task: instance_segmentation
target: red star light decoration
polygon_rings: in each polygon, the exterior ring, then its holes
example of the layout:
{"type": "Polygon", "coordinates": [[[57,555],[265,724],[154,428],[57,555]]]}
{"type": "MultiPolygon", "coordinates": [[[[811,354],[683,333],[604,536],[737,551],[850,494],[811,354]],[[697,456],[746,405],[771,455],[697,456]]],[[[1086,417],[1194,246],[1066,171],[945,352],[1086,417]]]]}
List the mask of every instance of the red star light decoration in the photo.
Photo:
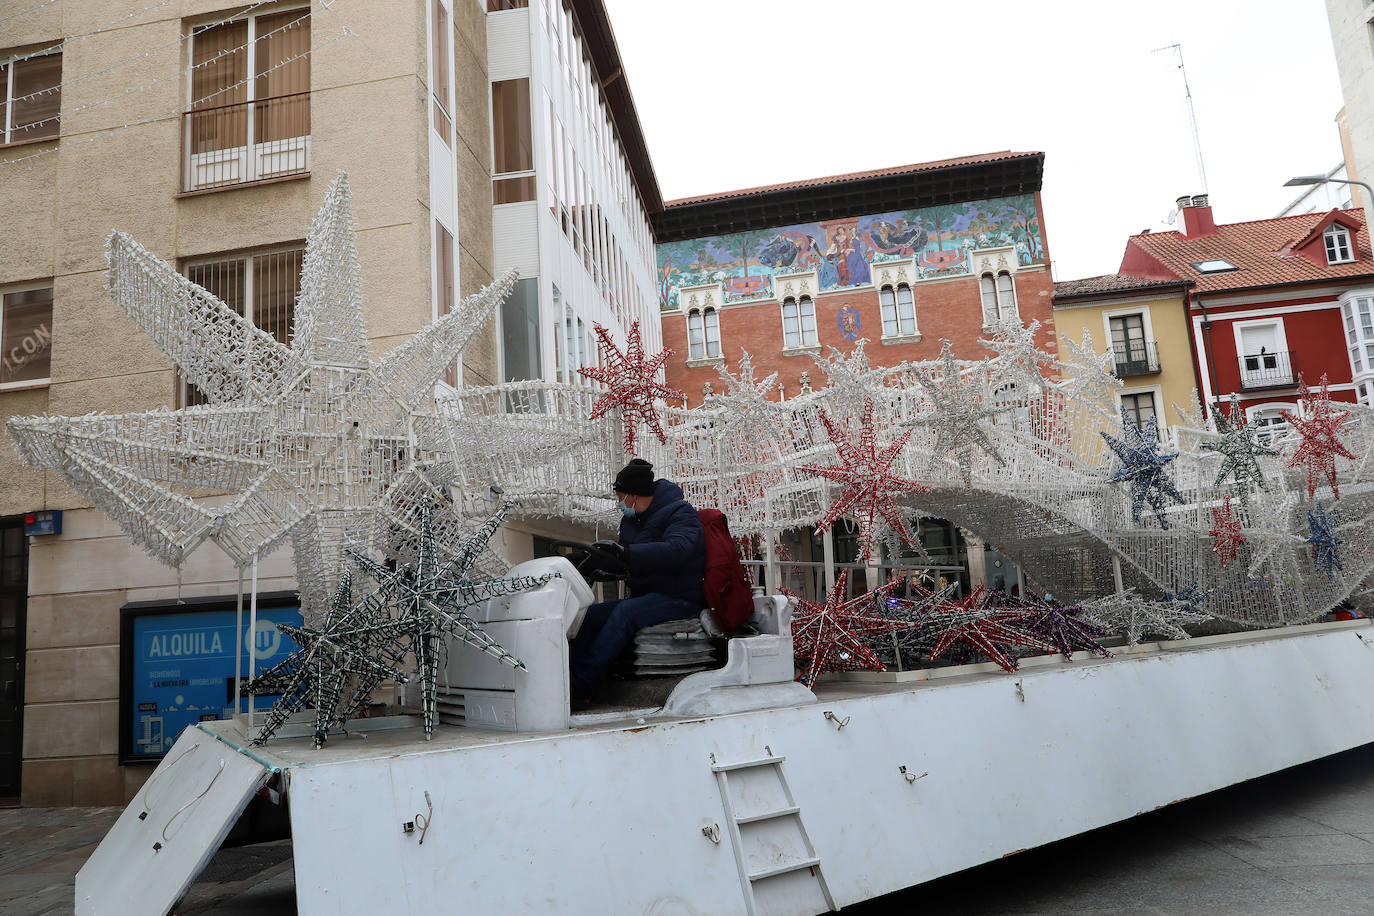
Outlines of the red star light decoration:
{"type": "Polygon", "coordinates": [[[1314,396],[1305,383],[1300,380],[1299,396],[1303,416],[1297,416],[1285,409],[1280,415],[1301,434],[1301,443],[1287,464],[1291,468],[1301,464],[1305,466],[1308,478],[1308,500],[1314,499],[1321,477],[1329,484],[1336,499],[1340,498],[1336,476],[1335,459],[1337,455],[1354,460],[1357,456],[1337,437],[1344,423],[1351,415],[1348,411],[1334,411],[1329,395],[1327,375],[1321,377],[1319,394],[1314,396]]]}
{"type": "Polygon", "coordinates": [[[850,599],[844,599],[849,571],[841,571],[832,590],[822,604],[784,592],[796,600],[797,606],[792,619],[794,654],[802,671],[798,680],[813,688],[817,678],[827,672],[862,670],[886,671],[886,667],[866,642],[867,638],[878,634],[919,627],[920,622],[884,617],[869,611],[874,602],[884,600],[896,583],[892,583],[850,599]]]}
{"type": "Polygon", "coordinates": [[[666,348],[650,358],[644,356],[638,319],[631,324],[624,353],[615,345],[608,330],[598,324],[593,326],[597,337],[601,367],[579,367],[578,373],[588,379],[606,384],[608,390],[597,400],[590,415],[591,420],[598,419],[612,410],[619,410],[624,428],[624,449],[627,454],[634,454],[638,428],[641,422],[655,433],[661,442],[667,442],[654,399],[685,399],[683,393],[658,381],[656,375],[674,351],[666,348]]]}
{"type": "Polygon", "coordinates": [[[1058,651],[1057,647],[1018,628],[1015,624],[1034,616],[1034,611],[1015,607],[997,609],[989,608],[985,601],[985,587],[980,585],[961,600],[947,602],[935,612],[937,616],[944,618],[943,628],[931,650],[931,660],[938,658],[953,644],[958,642],[993,661],[1005,670],[1011,671],[1019,669],[1019,662],[1004,651],[1006,647],[1024,647],[1051,653],[1058,651]]]}
{"type": "Polygon", "coordinates": [[[1214,539],[1212,549],[1218,558],[1223,569],[1227,567],[1238,558],[1240,546],[1246,542],[1246,538],[1242,535],[1240,521],[1232,514],[1231,497],[1226,495],[1221,507],[1211,509],[1213,525],[1208,534],[1214,539]]]}
{"type": "Polygon", "coordinates": [[[800,465],[798,470],[830,480],[843,485],[843,491],[817,523],[818,530],[826,531],[840,518],[851,515],[860,525],[859,545],[862,559],[866,563],[871,557],[877,523],[881,517],[906,543],[915,543],[915,537],[906,524],[894,500],[895,495],[905,492],[927,492],[930,487],[891,474],[891,466],[915,431],[909,429],[885,449],[879,449],[874,424],[874,402],[865,398],[857,442],[843,429],[837,426],[823,409],[820,417],[843,464],[835,466],[800,465]]]}

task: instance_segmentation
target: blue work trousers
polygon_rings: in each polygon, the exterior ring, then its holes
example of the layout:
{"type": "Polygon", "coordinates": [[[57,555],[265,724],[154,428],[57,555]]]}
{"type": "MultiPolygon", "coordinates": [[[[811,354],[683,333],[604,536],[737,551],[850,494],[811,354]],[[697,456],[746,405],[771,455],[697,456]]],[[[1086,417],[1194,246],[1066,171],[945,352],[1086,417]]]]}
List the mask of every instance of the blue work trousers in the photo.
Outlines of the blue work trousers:
{"type": "Polygon", "coordinates": [[[604,679],[610,665],[632,641],[637,631],[645,627],[669,621],[697,617],[702,609],[696,603],[658,593],[650,593],[642,596],[597,603],[588,607],[576,638],[570,642],[570,680],[574,694],[590,689],[604,679]]]}

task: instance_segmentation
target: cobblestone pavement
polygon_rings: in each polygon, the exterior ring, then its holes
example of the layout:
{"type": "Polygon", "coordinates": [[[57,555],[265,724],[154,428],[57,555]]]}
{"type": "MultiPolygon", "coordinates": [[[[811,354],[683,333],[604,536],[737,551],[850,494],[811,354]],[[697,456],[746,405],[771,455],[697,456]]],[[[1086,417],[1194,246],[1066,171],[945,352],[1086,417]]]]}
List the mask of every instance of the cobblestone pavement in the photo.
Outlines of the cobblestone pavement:
{"type": "MultiPolygon", "coordinates": [[[[1337,916],[1374,913],[1374,744],[1254,781],[844,910],[857,916],[909,911],[929,916],[991,916],[995,914],[1214,914],[1218,916],[1337,916]]],[[[74,874],[119,814],[118,808],[19,809],[0,809],[0,916],[55,916],[72,913],[74,874]]],[[[221,850],[176,910],[177,916],[285,916],[296,913],[289,840],[221,850]]]]}

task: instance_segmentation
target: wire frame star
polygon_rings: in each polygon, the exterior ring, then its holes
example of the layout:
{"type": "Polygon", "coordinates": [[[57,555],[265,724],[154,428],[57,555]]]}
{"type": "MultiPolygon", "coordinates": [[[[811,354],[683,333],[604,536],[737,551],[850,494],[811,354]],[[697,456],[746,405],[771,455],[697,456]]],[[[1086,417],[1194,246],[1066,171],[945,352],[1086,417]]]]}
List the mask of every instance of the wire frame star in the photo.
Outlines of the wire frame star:
{"type": "Polygon", "coordinates": [[[318,622],[347,563],[345,549],[386,549],[389,526],[408,522],[413,507],[397,494],[407,481],[422,478],[446,451],[442,431],[432,419],[435,385],[507,294],[516,279],[512,271],[374,362],[369,359],[349,184],[343,173],[331,184],[308,234],[291,343],[283,344],[121,232],[111,233],[108,245],[110,295],[206,398],[206,406],[115,415],[11,418],[9,428],[25,461],[56,472],[160,561],[177,567],[204,541],[213,540],[241,567],[290,539],[301,576],[302,610],[307,622],[318,622]],[[206,491],[230,494],[222,504],[195,499],[206,491]]]}
{"type": "Polygon", "coordinates": [[[260,746],[273,737],[294,713],[306,707],[315,709],[314,747],[323,747],[330,729],[347,722],[357,711],[357,704],[342,706],[345,690],[362,700],[385,679],[403,683],[409,680],[402,668],[380,661],[382,637],[372,628],[379,622],[369,605],[353,603],[350,573],[343,573],[320,627],[279,624],[278,629],[296,642],[298,649],[277,665],[242,683],[241,695],[280,695],[251,743],[260,746]]]}
{"type": "Polygon", "coordinates": [[[1230,478],[1243,506],[1248,506],[1251,485],[1267,490],[1267,483],[1258,462],[1258,456],[1276,456],[1279,452],[1259,442],[1241,407],[1237,396],[1232,394],[1229,406],[1229,416],[1217,409],[1214,417],[1220,440],[1201,442],[1200,449],[1220,455],[1221,463],[1213,485],[1219,487],[1230,478]]]}
{"type": "Polygon", "coordinates": [[[1115,356],[1109,348],[1098,354],[1095,350],[1091,331],[1084,327],[1081,345],[1066,335],[1061,341],[1066,357],[1062,362],[1064,377],[1060,384],[1070,401],[1090,404],[1108,417],[1112,417],[1114,412],[1112,406],[1116,403],[1115,392],[1125,384],[1115,374],[1115,356]]]}
{"type": "Polygon", "coordinates": [[[915,628],[920,625],[911,621],[885,616],[875,611],[876,603],[882,602],[893,587],[892,583],[849,599],[845,598],[849,570],[842,570],[823,604],[792,595],[797,604],[792,619],[794,653],[801,670],[798,680],[813,688],[818,678],[828,672],[862,670],[886,671],[886,667],[867,642],[877,634],[915,628]]]}
{"type": "Polygon", "coordinates": [[[527,670],[524,664],[485,632],[466,610],[493,598],[541,587],[555,575],[470,578],[474,565],[512,506],[508,501],[484,526],[464,543],[455,558],[441,561],[427,515],[416,562],[400,564],[394,569],[356,553],[352,557],[378,584],[378,590],[366,600],[372,619],[381,621],[364,628],[382,639],[381,662],[398,668],[409,658],[413,658],[421,692],[421,703],[426,739],[431,738],[437,719],[438,670],[449,639],[474,647],[517,670],[527,670]]]}
{"type": "Polygon", "coordinates": [[[726,386],[726,393],[710,397],[711,406],[724,408],[724,426],[732,432],[745,432],[750,434],[781,436],[784,431],[784,409],[780,401],[771,397],[777,389],[778,373],[774,372],[761,380],[757,380],[750,352],[741,349],[741,356],[737,364],[737,374],[732,374],[724,364],[717,367],[718,374],[726,386]]]}
{"type": "Polygon", "coordinates": [[[850,416],[859,413],[864,401],[876,396],[885,388],[886,368],[872,366],[866,352],[867,338],[859,338],[847,354],[832,346],[828,356],[813,355],[812,359],[827,379],[824,391],[835,412],[842,416],[850,416]]]}
{"type": "Polygon", "coordinates": [[[658,374],[666,361],[675,352],[669,347],[650,357],[644,355],[639,321],[635,320],[630,327],[624,352],[613,341],[609,330],[596,323],[594,330],[598,339],[599,367],[579,367],[578,373],[588,379],[605,384],[607,388],[593,406],[589,419],[596,420],[612,411],[618,411],[624,427],[624,450],[626,454],[634,454],[639,427],[641,423],[656,435],[660,442],[667,442],[656,400],[685,400],[685,394],[658,381],[658,374]]]}
{"type": "Polygon", "coordinates": [[[1057,646],[1026,631],[1024,625],[1033,613],[1021,607],[993,607],[988,605],[986,589],[980,584],[964,598],[946,603],[936,613],[940,621],[940,632],[931,650],[931,660],[937,659],[955,644],[960,644],[996,663],[1005,670],[1012,671],[1019,669],[1018,659],[1005,650],[1014,647],[1027,648],[1044,652],[1057,652],[1057,646]]]}
{"type": "Polygon", "coordinates": [[[1011,409],[1011,404],[997,404],[991,399],[989,386],[979,382],[988,378],[988,365],[986,359],[969,378],[965,379],[953,356],[950,341],[942,340],[939,378],[926,366],[918,367],[912,375],[934,406],[925,416],[906,421],[903,425],[919,424],[934,427],[936,440],[931,453],[932,462],[949,456],[956,461],[966,484],[971,484],[973,455],[976,448],[1001,465],[1006,463],[982,426],[982,422],[1011,409]]]}
{"type": "Polygon", "coordinates": [[[1339,548],[1345,542],[1337,534],[1334,520],[1319,502],[1307,512],[1309,529],[1309,534],[1305,539],[1311,548],[1312,557],[1315,568],[1325,573],[1329,580],[1334,578],[1336,571],[1344,571],[1340,556],[1339,548]]]}
{"type": "Polygon", "coordinates": [[[1240,547],[1247,542],[1243,535],[1240,520],[1234,516],[1231,503],[1231,497],[1228,495],[1223,498],[1222,506],[1211,508],[1212,526],[1208,533],[1213,539],[1212,549],[1219,561],[1221,568],[1225,569],[1238,559],[1240,547]]]}
{"type": "Polygon", "coordinates": [[[1300,380],[1299,398],[1301,416],[1284,409],[1280,415],[1302,436],[1299,446],[1288,462],[1288,467],[1304,466],[1307,473],[1307,492],[1309,501],[1314,499],[1316,490],[1323,478],[1331,488],[1335,499],[1340,499],[1335,463],[1336,455],[1356,461],[1357,457],[1338,436],[1351,413],[1334,409],[1329,395],[1327,375],[1322,375],[1319,391],[1316,395],[1300,380]]]}
{"type": "Polygon", "coordinates": [[[1100,433],[1118,460],[1119,465],[1109,478],[1113,482],[1129,482],[1132,492],[1132,520],[1139,524],[1145,504],[1149,504],[1162,529],[1169,529],[1165,511],[1165,496],[1181,503],[1183,498],[1165,469],[1167,464],[1179,457],[1177,452],[1161,453],[1155,417],[1151,417],[1143,428],[1130,415],[1124,406],[1121,411],[1122,433],[1120,439],[1105,432],[1100,433]]]}
{"type": "Polygon", "coordinates": [[[1107,635],[1106,630],[1099,625],[1085,618],[1082,607],[1064,606],[1054,602],[1035,599],[1023,600],[1021,605],[1031,613],[1020,625],[1020,629],[1033,636],[1054,645],[1066,659],[1071,659],[1074,651],[1086,651],[1104,658],[1112,657],[1112,653],[1100,644],[1100,640],[1107,635]]]}
{"type": "Polygon", "coordinates": [[[895,475],[891,467],[914,432],[908,429],[886,448],[879,449],[873,401],[866,398],[855,441],[849,431],[838,426],[823,409],[820,416],[842,464],[824,466],[805,464],[798,466],[798,471],[832,481],[842,486],[841,492],[817,522],[818,529],[826,532],[840,517],[854,517],[859,524],[859,550],[864,563],[870,560],[881,518],[909,544],[915,540],[895,501],[898,494],[926,492],[930,487],[895,475]]]}
{"type": "Polygon", "coordinates": [[[1047,384],[1045,370],[1054,371],[1059,365],[1054,358],[1037,347],[1034,339],[1041,323],[1035,319],[1028,325],[1023,325],[1019,319],[1009,317],[996,320],[991,326],[991,338],[979,340],[980,344],[997,355],[995,366],[1000,377],[1012,382],[1023,381],[1029,385],[1043,390],[1047,384]]]}
{"type": "Polygon", "coordinates": [[[1084,617],[1108,631],[1122,635],[1129,646],[1136,646],[1144,636],[1162,636],[1169,639],[1185,639],[1191,637],[1182,625],[1201,623],[1210,618],[1186,602],[1174,601],[1154,601],[1144,598],[1131,587],[1124,591],[1086,602],[1082,605],[1084,617]]]}

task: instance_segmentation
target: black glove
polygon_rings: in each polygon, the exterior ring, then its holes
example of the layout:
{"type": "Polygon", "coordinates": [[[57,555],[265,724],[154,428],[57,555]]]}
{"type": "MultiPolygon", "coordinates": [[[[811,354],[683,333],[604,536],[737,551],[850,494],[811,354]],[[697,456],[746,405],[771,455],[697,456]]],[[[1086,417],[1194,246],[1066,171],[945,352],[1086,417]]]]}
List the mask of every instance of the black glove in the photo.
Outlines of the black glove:
{"type": "Polygon", "coordinates": [[[628,567],[628,557],[626,548],[617,541],[605,540],[600,540],[593,543],[592,546],[618,562],[623,566],[628,567]]]}

